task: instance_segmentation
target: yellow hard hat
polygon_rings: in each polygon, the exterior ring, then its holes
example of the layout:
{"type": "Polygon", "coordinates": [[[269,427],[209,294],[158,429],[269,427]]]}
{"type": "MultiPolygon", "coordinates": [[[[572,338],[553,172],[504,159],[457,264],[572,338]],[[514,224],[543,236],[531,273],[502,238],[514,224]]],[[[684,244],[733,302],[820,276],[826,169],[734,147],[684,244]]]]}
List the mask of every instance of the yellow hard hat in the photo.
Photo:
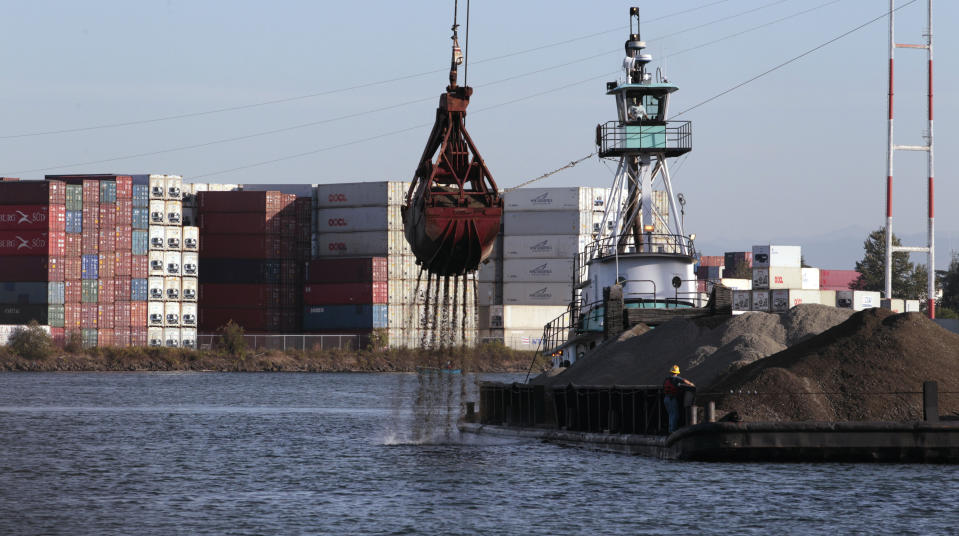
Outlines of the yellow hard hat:
{"type": "Polygon", "coordinates": [[[670,369],[670,373],[673,374],[680,374],[680,367],[679,369],[678,365],[675,365],[670,369]]]}

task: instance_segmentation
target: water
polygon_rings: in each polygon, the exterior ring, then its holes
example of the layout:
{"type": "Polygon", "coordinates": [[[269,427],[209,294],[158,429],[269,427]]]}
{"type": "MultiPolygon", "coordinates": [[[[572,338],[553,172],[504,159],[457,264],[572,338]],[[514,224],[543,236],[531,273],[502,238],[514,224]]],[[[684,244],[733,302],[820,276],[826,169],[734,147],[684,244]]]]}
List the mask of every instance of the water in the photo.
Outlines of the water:
{"type": "MultiPolygon", "coordinates": [[[[445,400],[458,400],[457,381],[438,374],[428,394],[415,374],[256,374],[146,373],[36,374],[0,373],[0,534],[708,534],[956,534],[959,529],[959,468],[952,466],[837,464],[709,464],[674,462],[596,452],[541,443],[459,435],[449,429],[445,400]],[[414,411],[432,411],[431,432],[414,423],[414,411]],[[417,395],[431,394],[433,402],[416,406],[417,395]]],[[[514,375],[488,376],[510,382],[514,375]]],[[[472,390],[472,377],[463,386],[472,390]]]]}

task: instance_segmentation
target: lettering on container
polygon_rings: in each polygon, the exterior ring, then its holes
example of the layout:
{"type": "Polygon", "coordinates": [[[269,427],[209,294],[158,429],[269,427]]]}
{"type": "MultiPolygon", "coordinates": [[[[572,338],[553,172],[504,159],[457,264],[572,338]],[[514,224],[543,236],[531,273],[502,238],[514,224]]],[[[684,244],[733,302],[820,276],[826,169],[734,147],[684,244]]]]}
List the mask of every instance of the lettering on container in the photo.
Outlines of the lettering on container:
{"type": "Polygon", "coordinates": [[[331,227],[336,227],[347,226],[348,222],[343,218],[330,218],[328,221],[328,225],[331,227]]]}
{"type": "Polygon", "coordinates": [[[779,275],[775,276],[774,277],[774,282],[777,284],[783,284],[784,282],[784,280],[782,276],[777,276],[779,275]]]}
{"type": "Polygon", "coordinates": [[[328,197],[328,202],[347,202],[347,196],[342,193],[331,193],[328,197]]]}
{"type": "Polygon", "coordinates": [[[552,297],[552,294],[549,292],[547,286],[541,289],[533,292],[528,295],[532,298],[540,298],[547,299],[552,297]]]}
{"type": "Polygon", "coordinates": [[[548,268],[548,263],[543,264],[535,267],[529,270],[530,275],[549,275],[553,272],[548,268]]]}
{"type": "Polygon", "coordinates": [[[549,192],[547,192],[542,194],[531,199],[531,203],[535,205],[548,205],[552,203],[552,201],[549,197],[549,192]]]}
{"type": "Polygon", "coordinates": [[[543,240],[543,241],[533,245],[529,248],[531,252],[544,253],[552,251],[552,247],[548,244],[548,240],[543,240]]]}
{"type": "Polygon", "coordinates": [[[31,214],[27,214],[19,210],[15,210],[15,214],[8,213],[0,214],[0,223],[32,224],[46,221],[46,214],[37,210],[31,214]]]}
{"type": "Polygon", "coordinates": [[[348,249],[346,244],[343,242],[330,242],[328,248],[331,251],[345,251],[348,249]]]}

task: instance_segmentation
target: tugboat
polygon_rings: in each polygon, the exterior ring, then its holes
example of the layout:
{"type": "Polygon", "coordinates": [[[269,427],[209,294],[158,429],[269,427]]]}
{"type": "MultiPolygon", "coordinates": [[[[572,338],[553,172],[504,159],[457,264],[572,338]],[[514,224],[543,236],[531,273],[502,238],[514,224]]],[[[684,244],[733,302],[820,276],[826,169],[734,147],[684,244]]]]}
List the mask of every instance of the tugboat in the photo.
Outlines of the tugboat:
{"type": "MultiPolygon", "coordinates": [[[[558,367],[583,356],[598,345],[610,331],[609,320],[618,324],[620,318],[633,318],[652,325],[677,315],[694,316],[705,313],[706,295],[698,289],[694,269],[697,258],[692,235],[687,234],[676,206],[685,207],[685,198],[674,195],[668,161],[691,151],[691,121],[668,120],[670,97],[680,88],[667,80],[657,67],[655,75],[646,69],[652,59],[639,35],[639,9],[633,6],[630,10],[630,35],[625,44],[624,79],[607,83],[605,92],[616,100],[617,119],[596,126],[596,144],[599,157],[616,161],[617,167],[599,234],[575,259],[572,301],[567,312],[544,327],[543,348],[558,367]]],[[[616,325],[613,333],[628,326],[616,325]]]]}

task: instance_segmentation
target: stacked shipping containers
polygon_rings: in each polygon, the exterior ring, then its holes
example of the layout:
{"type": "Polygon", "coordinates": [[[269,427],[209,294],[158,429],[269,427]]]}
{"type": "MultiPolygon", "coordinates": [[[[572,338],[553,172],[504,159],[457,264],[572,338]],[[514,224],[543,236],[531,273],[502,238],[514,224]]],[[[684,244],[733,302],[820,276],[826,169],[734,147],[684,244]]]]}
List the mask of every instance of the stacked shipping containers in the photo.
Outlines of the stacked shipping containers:
{"type": "Polygon", "coordinates": [[[65,251],[65,184],[59,181],[43,182],[1,181],[0,186],[0,260],[0,331],[7,333],[13,330],[13,326],[26,324],[32,320],[49,327],[52,337],[60,343],[64,339],[65,305],[64,257],[65,251]]]}
{"type": "Polygon", "coordinates": [[[308,243],[297,238],[296,196],[275,191],[201,191],[197,193],[197,217],[201,231],[199,252],[205,268],[200,277],[199,298],[200,302],[199,325],[205,331],[214,331],[232,320],[251,333],[296,333],[300,331],[300,315],[303,262],[308,254],[308,243]]]}

